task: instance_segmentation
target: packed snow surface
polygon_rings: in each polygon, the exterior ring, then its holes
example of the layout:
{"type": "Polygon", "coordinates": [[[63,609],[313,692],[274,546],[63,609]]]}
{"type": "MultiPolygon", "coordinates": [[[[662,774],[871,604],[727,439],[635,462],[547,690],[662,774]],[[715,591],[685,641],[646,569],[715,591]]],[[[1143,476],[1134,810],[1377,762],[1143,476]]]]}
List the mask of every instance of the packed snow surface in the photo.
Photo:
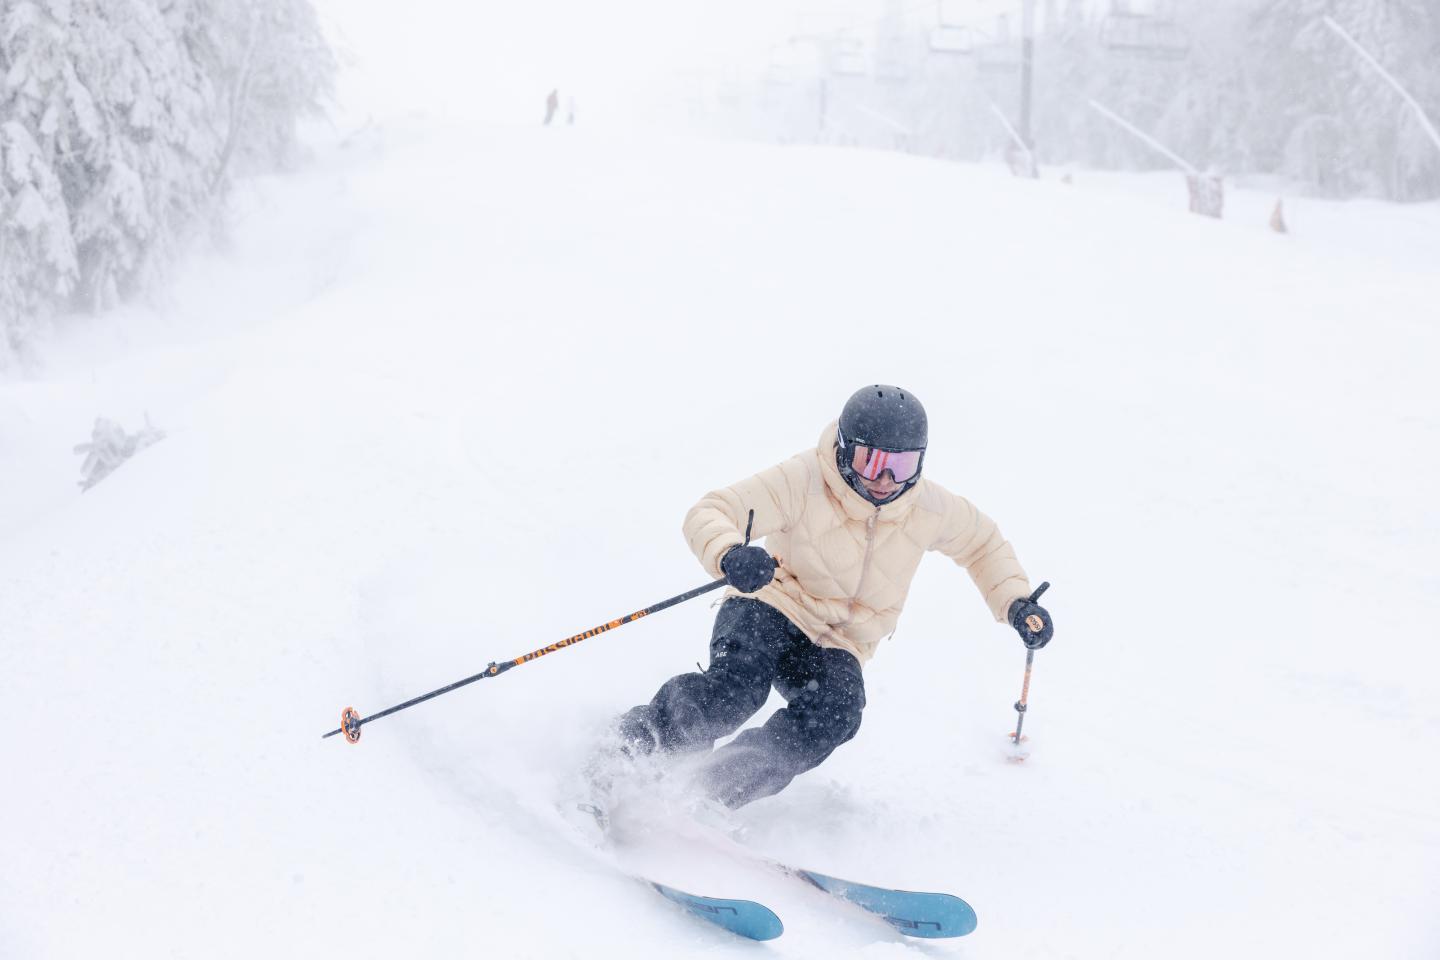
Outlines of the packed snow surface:
{"type": "Polygon", "coordinates": [[[1440,953],[1440,575],[1435,480],[1440,463],[1440,208],[1289,201],[1290,235],[1265,228],[1273,195],[1235,193],[1225,222],[1186,215],[1177,178],[1010,179],[998,170],[865,152],[725,144],[592,130],[502,127],[444,112],[407,111],[317,134],[312,165],[245,192],[228,254],[190,264],[164,305],[111,314],[58,337],[0,387],[0,957],[296,957],[952,956],[974,958],[1434,957],[1440,953]],[[1025,655],[1012,630],[992,621],[967,576],[937,555],[922,565],[898,630],[866,668],[868,706],[859,736],[783,793],[733,813],[729,826],[752,848],[842,878],[963,895],[981,919],[962,941],[918,944],[813,892],[692,844],[642,836],[655,877],[707,895],[762,898],[785,919],[786,935],[761,948],[702,925],[618,873],[560,811],[586,753],[606,720],[705,656],[713,607],[699,599],[367,726],[358,746],[320,738],[347,705],[377,710],[706,582],[678,530],[698,497],[807,448],[857,385],[903,383],[930,409],[929,475],[996,517],[1036,582],[1048,579],[1057,639],[1035,659],[1025,765],[1004,762],[1025,655]],[[100,415],[140,429],[146,416],[167,435],[82,495],[75,453],[100,415]]]}

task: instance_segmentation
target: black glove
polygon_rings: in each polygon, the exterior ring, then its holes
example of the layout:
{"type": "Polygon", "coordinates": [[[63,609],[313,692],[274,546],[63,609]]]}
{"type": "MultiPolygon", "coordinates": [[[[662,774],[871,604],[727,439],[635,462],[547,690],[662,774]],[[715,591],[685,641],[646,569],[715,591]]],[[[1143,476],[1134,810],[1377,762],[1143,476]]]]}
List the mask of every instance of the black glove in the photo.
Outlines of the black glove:
{"type": "Polygon", "coordinates": [[[1026,598],[1018,598],[1009,606],[1008,617],[1010,625],[1016,629],[1027,648],[1034,649],[1043,648],[1053,637],[1053,623],[1048,612],[1038,604],[1026,598]],[[1033,629],[1036,623],[1032,618],[1038,618],[1039,629],[1033,629]]]}
{"type": "Polygon", "coordinates": [[[776,563],[763,547],[755,545],[734,546],[722,556],[720,566],[728,584],[743,593],[753,593],[773,580],[776,563]]]}

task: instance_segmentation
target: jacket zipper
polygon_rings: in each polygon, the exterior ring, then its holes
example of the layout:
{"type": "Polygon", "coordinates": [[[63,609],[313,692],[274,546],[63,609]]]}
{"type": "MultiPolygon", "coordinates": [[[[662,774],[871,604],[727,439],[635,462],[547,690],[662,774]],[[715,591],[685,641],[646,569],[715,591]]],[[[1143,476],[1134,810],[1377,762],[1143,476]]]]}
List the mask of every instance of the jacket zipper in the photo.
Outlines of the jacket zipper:
{"type": "Polygon", "coordinates": [[[845,622],[837,626],[836,630],[848,627],[853,621],[855,608],[859,598],[862,594],[872,555],[879,512],[879,507],[866,521],[866,546],[861,570],[854,595],[850,598],[847,608],[847,614],[845,622]]]}

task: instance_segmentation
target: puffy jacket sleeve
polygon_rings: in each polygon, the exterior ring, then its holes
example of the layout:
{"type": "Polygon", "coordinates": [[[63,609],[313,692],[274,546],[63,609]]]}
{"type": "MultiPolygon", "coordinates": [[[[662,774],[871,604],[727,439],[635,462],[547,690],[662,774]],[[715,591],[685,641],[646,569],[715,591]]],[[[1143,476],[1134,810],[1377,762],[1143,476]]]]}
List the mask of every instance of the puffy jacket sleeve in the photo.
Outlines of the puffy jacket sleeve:
{"type": "Polygon", "coordinates": [[[717,578],[723,576],[719,566],[720,559],[728,549],[743,542],[749,510],[756,511],[750,538],[755,541],[775,532],[788,529],[795,520],[808,485],[814,452],[795,457],[730,486],[708,493],[688,511],[683,524],[684,533],[690,548],[705,569],[717,578]]]}
{"type": "Polygon", "coordinates": [[[944,495],[949,498],[938,540],[932,548],[948,556],[967,571],[996,619],[1003,622],[1011,602],[1032,592],[1027,577],[1010,544],[1000,532],[995,522],[963,498],[947,491],[944,495]]]}

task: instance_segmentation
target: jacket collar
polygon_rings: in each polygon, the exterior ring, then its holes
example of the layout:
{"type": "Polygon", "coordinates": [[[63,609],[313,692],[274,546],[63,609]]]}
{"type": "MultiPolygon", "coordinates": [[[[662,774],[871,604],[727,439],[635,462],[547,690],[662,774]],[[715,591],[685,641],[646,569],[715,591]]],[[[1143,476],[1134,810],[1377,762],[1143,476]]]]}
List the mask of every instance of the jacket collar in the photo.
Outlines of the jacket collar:
{"type": "MultiPolygon", "coordinates": [[[[841,474],[836,462],[838,420],[830,423],[822,433],[817,444],[817,454],[825,483],[831,495],[850,518],[866,522],[878,508],[854,490],[841,474]]],[[[879,506],[879,522],[896,522],[903,519],[911,510],[916,499],[918,482],[895,499],[879,506]]]]}

